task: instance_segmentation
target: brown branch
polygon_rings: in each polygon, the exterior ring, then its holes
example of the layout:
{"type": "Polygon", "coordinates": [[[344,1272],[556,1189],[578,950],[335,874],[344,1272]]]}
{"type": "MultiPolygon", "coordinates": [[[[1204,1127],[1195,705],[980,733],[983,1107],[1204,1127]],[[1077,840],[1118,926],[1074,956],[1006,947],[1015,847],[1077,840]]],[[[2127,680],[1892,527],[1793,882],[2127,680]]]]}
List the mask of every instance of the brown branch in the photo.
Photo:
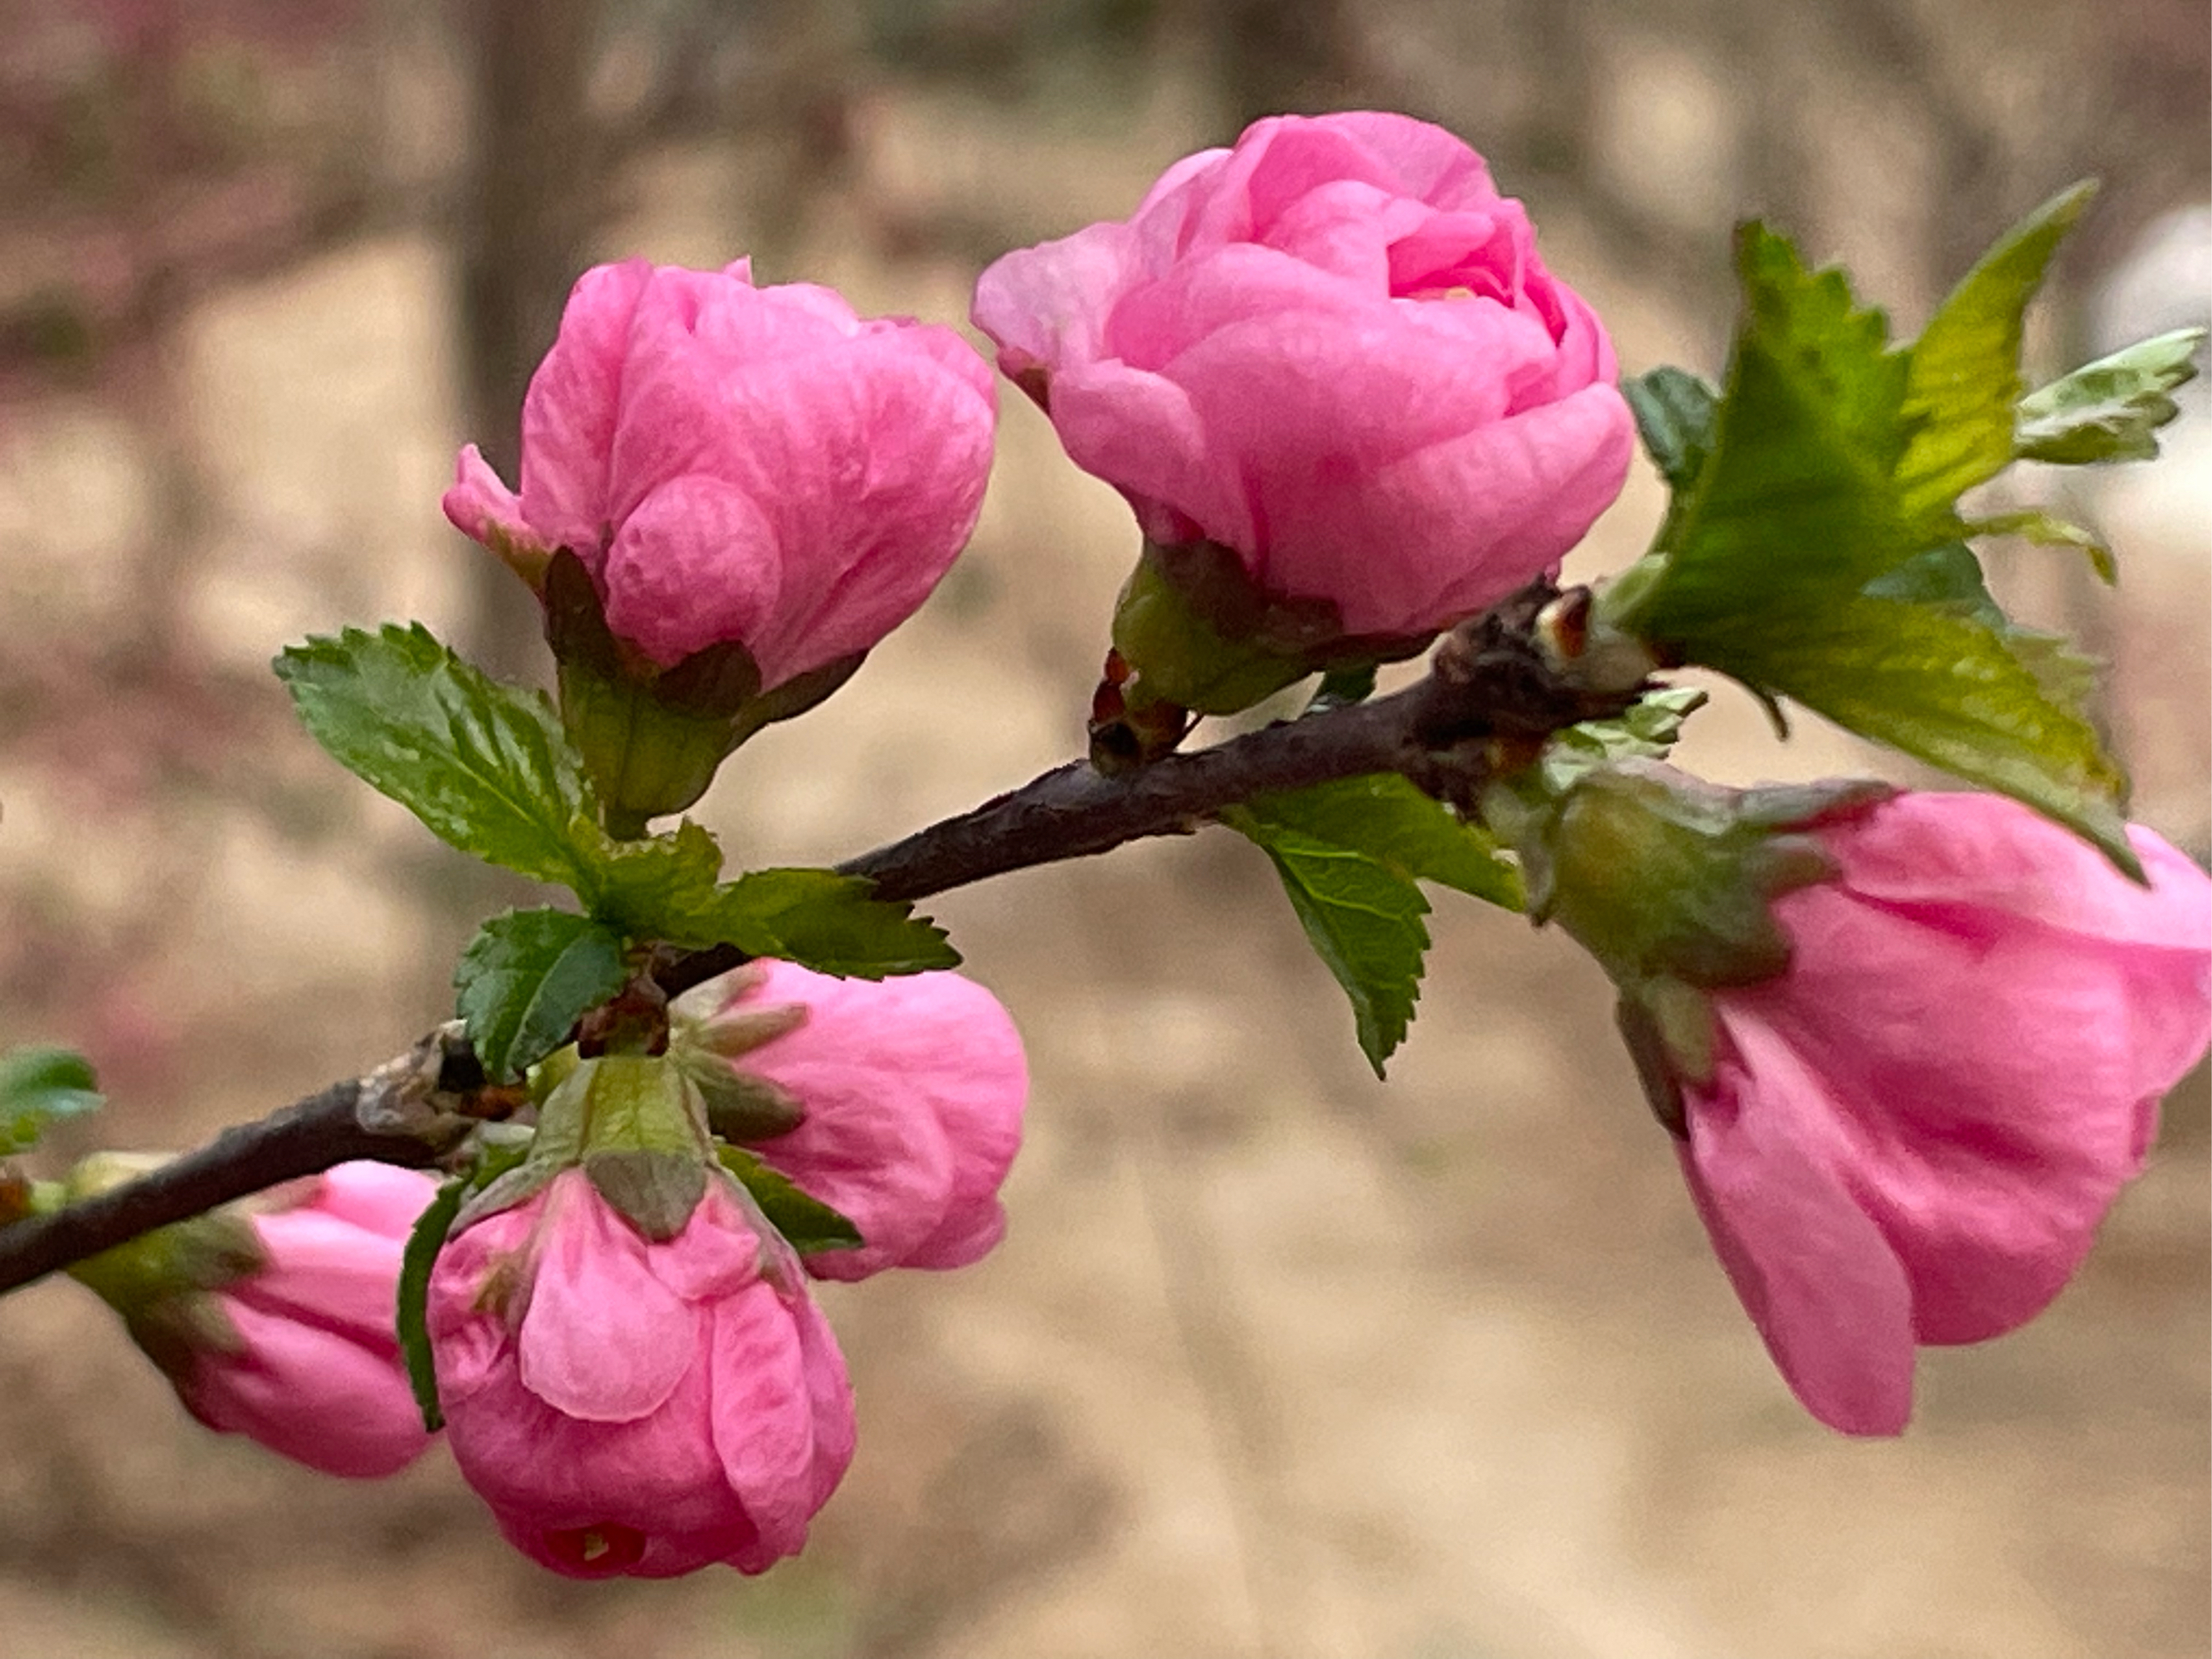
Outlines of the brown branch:
{"type": "MultiPolygon", "coordinates": [[[[867,877],[885,899],[915,900],[1019,869],[1103,853],[1134,839],[1194,831],[1223,809],[1263,795],[1377,772],[1400,772],[1433,795],[1467,807],[1499,766],[1531,759],[1547,735],[1580,720],[1621,712],[1638,693],[1591,689],[1556,671],[1533,642],[1535,616],[1555,591],[1540,584],[1455,631],[1437,651],[1427,678],[1396,694],[1278,724],[1194,753],[1170,756],[1124,776],[1105,776],[1082,763],[1057,769],[1003,796],[837,866],[842,872],[867,877]]],[[[492,1089],[456,1021],[363,1078],[342,1081],[257,1121],[228,1128],[208,1145],[140,1178],[54,1212],[0,1226],[0,1293],[149,1231],[349,1159],[370,1158],[420,1167],[452,1148],[475,1118],[499,1115],[516,1103],[516,1091],[492,1089]]],[[[653,975],[672,995],[743,961],[741,953],[724,948],[670,954],[653,975]]]]}
{"type": "Polygon", "coordinates": [[[471,1120],[458,1110],[486,1079],[456,1023],[429,1034],[410,1050],[362,1077],[339,1081],[255,1121],[226,1127],[211,1142],[143,1176],[53,1212],[0,1227],[0,1292],[15,1289],[146,1232],[348,1160],[368,1158],[415,1167],[429,1164],[465,1133],[471,1120]]]}

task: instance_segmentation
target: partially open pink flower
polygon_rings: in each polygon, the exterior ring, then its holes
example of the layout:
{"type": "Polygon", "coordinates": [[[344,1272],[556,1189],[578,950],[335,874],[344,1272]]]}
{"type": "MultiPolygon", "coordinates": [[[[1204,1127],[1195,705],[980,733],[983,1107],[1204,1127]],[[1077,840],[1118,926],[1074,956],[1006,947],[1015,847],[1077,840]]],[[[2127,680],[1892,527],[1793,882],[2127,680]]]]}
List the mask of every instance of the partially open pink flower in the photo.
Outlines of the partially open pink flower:
{"type": "Polygon", "coordinates": [[[1684,1171],[1723,1263],[1784,1375],[1809,1411],[1853,1434],[1897,1433],[1910,1416],[1915,1345],[1972,1343],[2014,1328],[2042,1310],[2075,1273],[2121,1185],[2140,1170],[2162,1095],[2203,1055],[2212,1036],[2212,880],[2150,831],[2130,835],[2153,884],[2138,888],[2073,836],[2011,801],[1984,794],[1908,793],[1809,832],[1841,866],[1836,878],[1784,894],[1773,907],[1792,944],[1790,967],[1778,979],[1711,993],[1721,1040],[1711,1080],[1685,1087],[1684,1171]]]}
{"type": "Polygon", "coordinates": [[[720,1560],[753,1574],[801,1548],[811,1518],[838,1485],[854,1449],[854,1414],[844,1362],[787,1246],[756,1220],[735,1185],[716,1176],[680,1233],[651,1243],[605,1201],[581,1169],[568,1168],[516,1206],[493,1213],[451,1238],[434,1269],[427,1313],[450,1443],[459,1467],[514,1545],[548,1568],[573,1577],[675,1576],[720,1560]]]}
{"type": "Polygon", "coordinates": [[[389,1476],[419,1455],[430,1443],[403,1367],[397,1333],[397,1285],[405,1240],[437,1189],[430,1177],[378,1162],[341,1164],[304,1186],[295,1202],[260,1212],[216,1212],[146,1236],[71,1270],[120,1311],[134,1337],[168,1376],[181,1401],[208,1428],[243,1435],[322,1473],[354,1477],[389,1476]]]}
{"type": "Polygon", "coordinates": [[[1000,367],[1043,403],[1071,459],[1127,495],[1149,539],[1166,546],[1209,540],[1233,549],[1265,595],[1334,602],[1346,635],[1405,636],[1435,631],[1486,606],[1556,564],[1620,491],[1631,453],[1632,428],[1607,335],[1588,305],[1544,267],[1522,205],[1497,193],[1481,157],[1443,129],[1398,115],[1358,112],[1258,121],[1231,149],[1193,155],[1164,174],[1127,222],[1100,222],[1061,240],[1005,255],[980,277],[972,317],[999,345],[1000,367]]]}
{"type": "Polygon", "coordinates": [[[523,407],[520,495],[509,492],[472,445],[465,450],[444,510],[458,528],[498,552],[537,584],[552,550],[570,549],[589,570],[613,634],[661,668],[724,641],[742,644],[757,665],[763,690],[868,649],[915,611],[944,574],[974,527],[989,468],[995,410],[988,368],[952,330],[899,319],[861,320],[835,291],[806,284],[755,289],[744,260],[713,273],[631,261],[591,270],[574,287],[556,340],[532,380],[523,407]]]}
{"type": "Polygon", "coordinates": [[[930,972],[876,981],[829,977],[785,962],[758,962],[739,974],[724,1013],[795,1006],[805,1011],[803,1023],[729,1062],[785,1092],[805,1115],[799,1128],[752,1145],[757,1156],[855,1224],[864,1246],[809,1255],[806,1269],[820,1277],[854,1280],[891,1267],[952,1268],[975,1261],[1002,1237],[1006,1218],[998,1194],[1019,1144],[1029,1080],[1020,1038],[1006,1011],[988,990],[954,972],[930,972]]]}

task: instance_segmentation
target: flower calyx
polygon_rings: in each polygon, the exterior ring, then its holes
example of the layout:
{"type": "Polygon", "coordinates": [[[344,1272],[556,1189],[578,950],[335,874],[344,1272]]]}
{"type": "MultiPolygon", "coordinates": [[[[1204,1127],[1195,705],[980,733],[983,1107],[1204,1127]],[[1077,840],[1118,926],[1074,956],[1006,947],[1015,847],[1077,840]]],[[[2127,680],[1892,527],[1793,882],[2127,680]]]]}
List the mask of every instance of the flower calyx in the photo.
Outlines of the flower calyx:
{"type": "Polygon", "coordinates": [[[1483,799],[1485,816],[1516,848],[1522,862],[1532,921],[1557,923],[1600,962],[1621,993],[1618,1019],[1653,1110],[1674,1133],[1682,1133],[1681,1086],[1710,1079],[1717,1038],[1708,993],[1762,983],[1788,970],[1792,945],[1771,908],[1784,894],[1833,878],[1837,865],[1810,830],[1864,813],[1897,791],[1871,780],[1733,790],[1712,785],[1654,761],[1630,758],[1587,769],[1557,793],[1546,793],[1537,770],[1492,787],[1483,799]]]}

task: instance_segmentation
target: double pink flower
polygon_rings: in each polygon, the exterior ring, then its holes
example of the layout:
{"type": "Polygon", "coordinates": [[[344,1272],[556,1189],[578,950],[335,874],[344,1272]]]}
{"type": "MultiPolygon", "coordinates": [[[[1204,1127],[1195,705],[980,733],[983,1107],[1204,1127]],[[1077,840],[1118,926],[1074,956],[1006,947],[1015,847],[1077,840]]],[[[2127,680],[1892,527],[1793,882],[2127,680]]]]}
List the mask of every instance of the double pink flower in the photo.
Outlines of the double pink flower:
{"type": "Polygon", "coordinates": [[[1632,449],[1632,426],[1606,332],[1588,305],[1545,267],[1522,204],[1498,193],[1480,156],[1443,129],[1396,114],[1359,112],[1258,121],[1231,148],[1188,156],[1163,175],[1131,217],[1002,257],[980,277],[972,317],[998,344],[1000,367],[1044,406],[1072,459],[1124,492],[1151,541],[1166,546],[1208,540],[1234,550],[1255,587],[1270,599],[1333,602],[1346,635],[1405,637],[1432,633],[1485,607],[1556,564],[1620,491],[1632,449]]]}
{"type": "Polygon", "coordinates": [[[995,410],[988,367],[952,330],[899,319],[861,319],[833,289],[803,283],[756,289],[744,259],[714,273],[630,261],[591,270],[574,287],[556,340],[532,380],[522,410],[520,493],[510,492],[471,444],[443,506],[453,525],[501,555],[538,588],[554,550],[574,552],[592,578],[613,634],[648,663],[665,669],[711,646],[734,641],[751,654],[763,691],[867,650],[915,611],[944,574],[975,526],[989,469],[995,410]]]}
{"type": "Polygon", "coordinates": [[[1905,794],[1812,831],[1838,873],[1774,902],[1793,950],[1780,977],[1711,993],[1720,1041],[1711,1078],[1686,1085],[1682,1169],[1722,1262],[1784,1376],[1809,1410],[1831,1426],[1862,1435],[1898,1433],[1909,1417],[1916,1346],[1976,1342],[2014,1328],[2041,1311],[2077,1269],[2121,1186],[2141,1169],[2161,1097],[2204,1054],[2212,1030],[2212,879],[2162,839],[2137,827],[2130,836],[2152,884],[2136,886],[2076,837],[2013,802],[1990,795],[1905,794]]]}
{"type": "Polygon", "coordinates": [[[603,1194],[592,1157],[458,1233],[440,1256],[430,1285],[429,1323],[450,1442],[461,1468],[518,1547],[554,1570],[575,1576],[674,1575],[719,1560],[754,1573],[796,1550],[849,1462],[855,1437],[851,1388],[836,1341],[808,1293],[805,1273],[854,1279],[891,1266],[959,1266],[981,1256],[1004,1231],[997,1194],[1018,1142],[1028,1075],[1013,1025],[988,991],[945,972],[875,982],[837,980],[777,963],[754,965],[714,1014],[774,1012],[775,1035],[727,1062],[777,1091],[805,1115],[799,1127],[754,1146],[755,1154],[856,1224],[865,1244],[800,1260],[740,1187],[716,1169],[679,1231],[654,1238],[603,1194]]]}

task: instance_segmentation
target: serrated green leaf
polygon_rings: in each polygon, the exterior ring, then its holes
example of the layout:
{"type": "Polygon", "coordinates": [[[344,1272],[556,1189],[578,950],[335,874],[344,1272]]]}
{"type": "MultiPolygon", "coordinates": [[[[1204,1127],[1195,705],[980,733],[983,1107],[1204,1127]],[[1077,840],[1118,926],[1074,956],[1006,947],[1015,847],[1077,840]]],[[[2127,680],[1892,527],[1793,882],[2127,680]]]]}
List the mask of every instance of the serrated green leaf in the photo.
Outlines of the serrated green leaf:
{"type": "Polygon", "coordinates": [[[2135,862],[2118,830],[2124,782],[2081,708],[2082,665],[2057,641],[2012,626],[1990,598],[1966,542],[1974,534],[2012,533],[2100,550],[2088,533],[2039,512],[1969,524],[1958,514],[1958,493],[1987,480],[2012,460],[2022,310],[2087,193],[2079,187],[2048,204],[1999,243],[1946,301],[1919,343],[1893,351],[1880,313],[1858,308],[1840,271],[1808,272],[1788,242],[1760,227],[1747,227],[1738,246],[1743,307],[1710,453],[1689,488],[1678,491],[1652,555],[1599,599],[1604,622],[1642,636],[1672,659],[1720,669],[1767,698],[1790,697],[1854,730],[2020,799],[2086,835],[2126,869],[2135,862]]]}
{"type": "Polygon", "coordinates": [[[1421,920],[1430,908],[1415,882],[1373,858],[1289,828],[1263,822],[1240,808],[1222,812],[1220,820],[1252,841],[1268,854],[1310,942],[1352,1001],[1359,1045],[1378,1078],[1409,1028],[1430,938],[1421,920]]]}
{"type": "Polygon", "coordinates": [[[509,911],[486,922],[461,956],[455,970],[459,1015],[488,1075],[495,1082],[508,1081],[562,1044],[580,1016],[620,991],[627,977],[622,937],[607,927],[586,916],[547,908],[509,911]]]}
{"type": "Polygon", "coordinates": [[[1401,775],[1382,774],[1350,778],[1295,791],[1255,797],[1244,807],[1251,820],[1365,855],[1405,878],[1431,881],[1517,912],[1522,905],[1519,865],[1483,826],[1465,823],[1401,775]]]}
{"type": "Polygon", "coordinates": [[[2191,328],[2159,335],[2079,368],[2021,399],[2016,409],[2015,449],[2021,459],[2057,465],[2082,465],[2154,458],[2159,452],[2154,431],[2176,417],[2177,405],[2169,393],[2197,375],[2194,359],[2205,337],[2204,329],[2191,328]]]}
{"type": "Polygon", "coordinates": [[[0,1057],[0,1158],[31,1151],[52,1123],[94,1111],[104,1103],[92,1066],[81,1054],[61,1047],[35,1046],[15,1049],[0,1057]]]}
{"type": "Polygon", "coordinates": [[[447,844],[534,879],[578,887],[586,881],[578,842],[598,828],[591,794],[580,763],[545,698],[496,683],[453,653],[422,627],[389,624],[375,634],[349,629],[336,638],[319,637],[286,649],[274,663],[310,733],[336,759],[378,790],[403,804],[447,844]]]}
{"type": "Polygon", "coordinates": [[[957,967],[961,960],[942,930],[927,918],[913,915],[911,902],[876,899],[866,880],[822,869],[781,868],[752,872],[720,887],[691,914],[667,919],[672,941],[688,945],[732,944],[752,955],[777,957],[826,974],[870,979],[957,967]]]}
{"type": "Polygon", "coordinates": [[[590,887],[582,896],[586,909],[610,927],[630,937],[663,939],[679,945],[722,941],[693,939],[684,933],[684,920],[714,903],[722,863],[722,853],[712,833],[687,817],[672,832],[639,840],[601,839],[592,844],[590,887]]]}
{"type": "Polygon", "coordinates": [[[1620,388],[1632,411],[1644,447],[1668,483],[1679,491],[1691,487],[1711,448],[1720,392],[1702,377],[1674,367],[1662,365],[1639,376],[1623,376],[1620,388]]]}
{"type": "Polygon", "coordinates": [[[1991,622],[1978,603],[1945,606],[1869,592],[1791,619],[1767,654],[1741,659],[1749,683],[1779,690],[1847,728],[1921,758],[1969,781],[2021,800],[2084,836],[2131,875],[2140,867],[2124,835],[2124,778],[2078,706],[2090,669],[2058,639],[1991,622]]]}
{"type": "Polygon", "coordinates": [[[2117,565],[2108,547],[2094,531],[2042,510],[2025,509],[1973,521],[1966,527],[1976,537],[2013,537],[2045,545],[2081,549],[2100,579],[2109,585],[2118,581],[2117,565]]]}
{"type": "Polygon", "coordinates": [[[1895,474],[1902,513],[1911,520],[1949,513],[1960,495],[1996,476],[2015,459],[2015,407],[2021,392],[2019,367],[2025,313],[2055,252],[2094,193],[2094,184],[2081,183],[2050,200],[2001,239],[1947,297],[1911,350],[1904,416],[1911,434],[1895,474]]]}
{"type": "Polygon", "coordinates": [[[748,1150],[719,1142],[714,1151],[723,1167],[750,1192],[767,1218],[801,1255],[860,1246],[866,1243],[859,1229],[843,1214],[805,1192],[748,1150]]]}
{"type": "Polygon", "coordinates": [[[443,1183],[411,1230],[402,1256],[397,1285],[396,1328],[409,1382],[427,1431],[434,1433],[443,1427],[434,1357],[427,1328],[427,1297],[433,1267],[471,1183],[457,1177],[443,1183]]]}

